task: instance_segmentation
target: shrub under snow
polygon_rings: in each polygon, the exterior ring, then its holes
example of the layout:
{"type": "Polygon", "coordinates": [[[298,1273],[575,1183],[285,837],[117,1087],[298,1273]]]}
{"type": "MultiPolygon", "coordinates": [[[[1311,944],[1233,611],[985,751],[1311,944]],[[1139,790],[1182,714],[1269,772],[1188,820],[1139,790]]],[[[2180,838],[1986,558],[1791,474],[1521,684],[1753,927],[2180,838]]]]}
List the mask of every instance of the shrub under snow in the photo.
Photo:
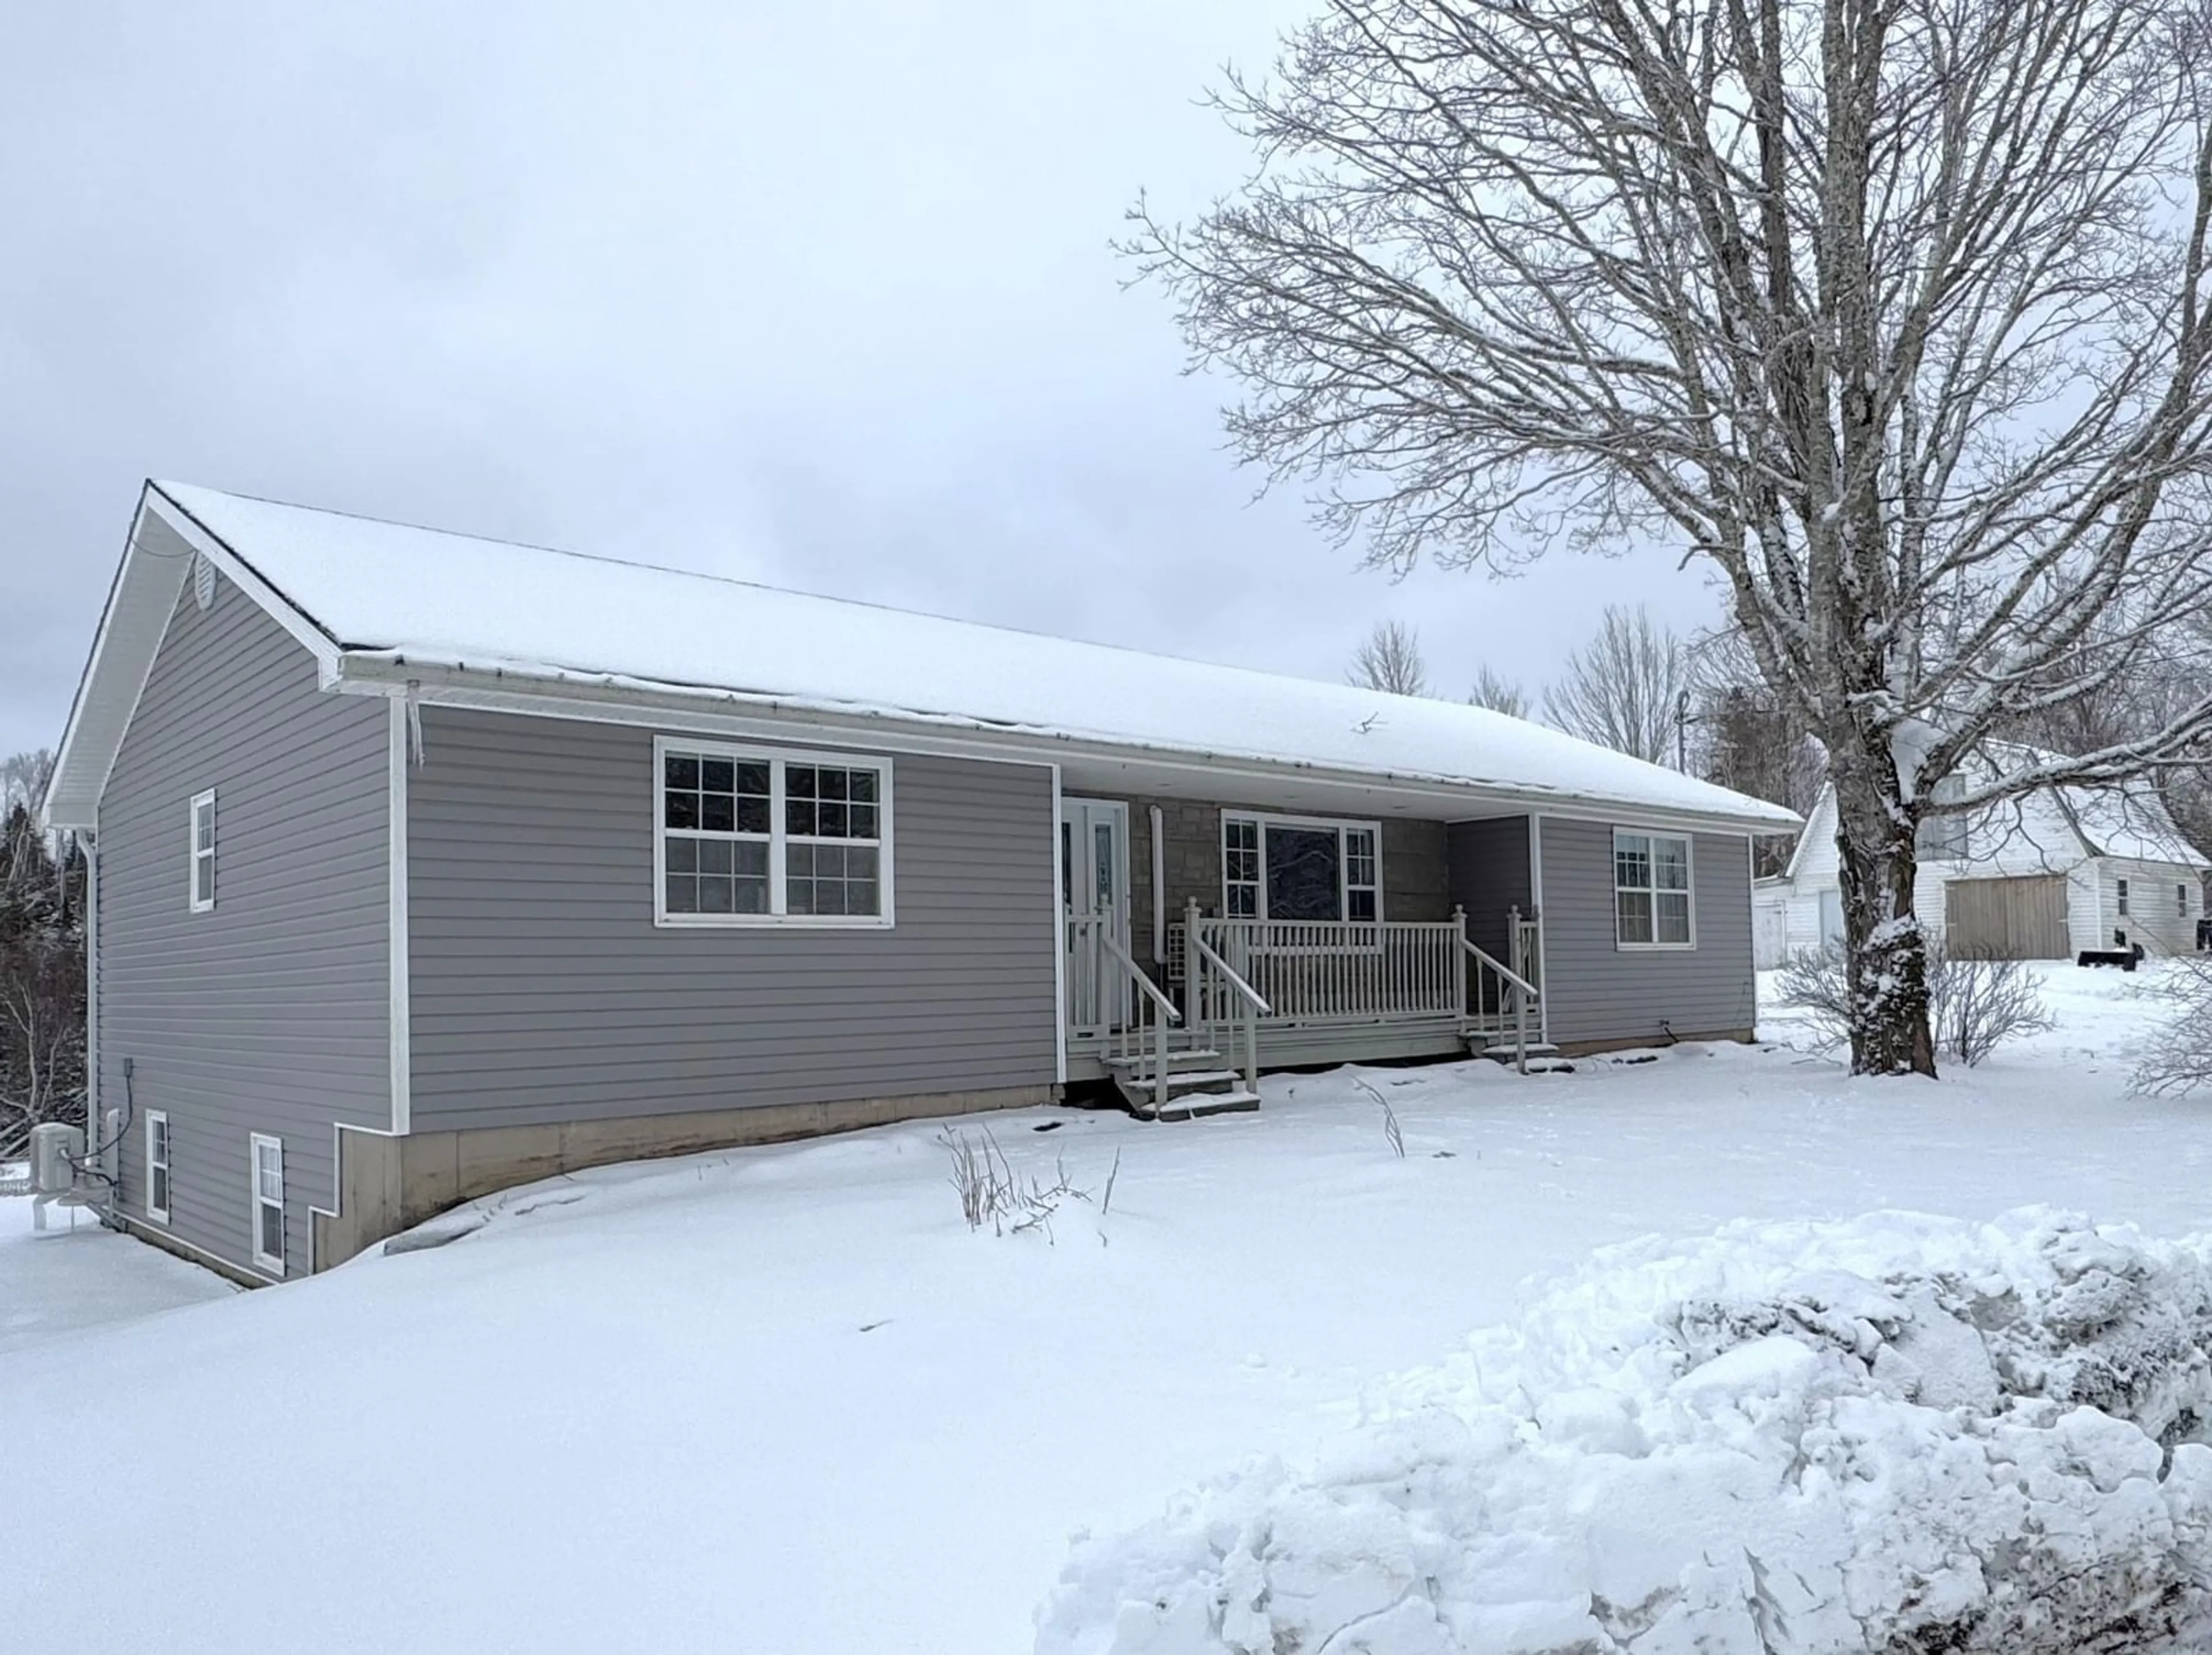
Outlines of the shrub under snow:
{"type": "Polygon", "coordinates": [[[1481,1335],[1447,1365],[1395,1381],[1340,1443],[1301,1469],[1270,1461],[1180,1499],[1164,1518],[1127,1536],[1083,1540],[1039,1620],[1039,1655],[1823,1655],[1999,1652],[2025,1655],[2197,1648],[2212,1624],[2212,1241],[2163,1244],[2063,1215],[2027,1212],[1985,1226],[1893,1213],[1840,1225],[1735,1226],[1687,1248],[1647,1242],[1610,1251],[1536,1301],[1517,1329],[1481,1335]]]}
{"type": "MultiPolygon", "coordinates": [[[[1976,1067],[1998,1046],[2019,1036],[2046,1031],[2053,1025],[2032,968],[2021,961],[1948,955],[1932,937],[1925,944],[1930,1031],[1938,1055],[1976,1067]]],[[[1801,952],[1785,964],[1779,982],[1777,1005],[1798,1011],[1820,1048],[1833,1049],[1850,1038],[1850,989],[1844,953],[1839,944],[1801,952]]]]}
{"type": "Polygon", "coordinates": [[[2155,1095],[2177,1095],[2212,1090],[2212,955],[2179,958],[2170,967],[2166,987],[2175,1007],[2172,1017],[2148,1044],[2134,1080],[2137,1089],[2155,1095]]]}

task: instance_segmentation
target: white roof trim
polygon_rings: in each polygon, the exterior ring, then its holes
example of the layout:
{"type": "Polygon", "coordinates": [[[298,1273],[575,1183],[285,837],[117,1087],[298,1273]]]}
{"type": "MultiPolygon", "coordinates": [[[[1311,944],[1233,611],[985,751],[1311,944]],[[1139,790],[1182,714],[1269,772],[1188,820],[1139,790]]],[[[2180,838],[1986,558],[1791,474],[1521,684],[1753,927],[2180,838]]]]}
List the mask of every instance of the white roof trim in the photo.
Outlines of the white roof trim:
{"type": "Polygon", "coordinates": [[[1798,826],[1795,813],[1502,716],[1434,703],[1407,703],[1328,685],[947,620],[630,563],[550,552],[161,483],[149,483],[70,724],[48,813],[55,826],[90,826],[138,694],[198,552],[316,659],[322,689],[394,695],[419,682],[439,700],[524,713],[842,734],[847,741],[1042,763],[1068,760],[1374,790],[1451,817],[1528,812],[1608,818],[1628,812],[1677,825],[1756,835],[1798,826]],[[748,685],[726,679],[722,630],[745,624],[768,627],[777,645],[748,685]],[[816,666],[848,656],[863,664],[848,681],[816,666]],[[536,605],[516,605],[515,590],[548,573],[536,605]],[[666,638],[649,629],[666,615],[681,622],[666,638]],[[1094,708],[1132,714],[1087,723],[1094,708]]]}
{"type": "Polygon", "coordinates": [[[191,553],[204,557],[314,655],[325,688],[336,682],[339,651],[334,640],[175,502],[150,483],[144,487],[64,733],[53,776],[42,810],[43,822],[52,830],[95,829],[100,800],[192,567],[191,553]],[[166,551],[155,543],[167,535],[181,545],[166,551]]]}
{"type": "Polygon", "coordinates": [[[1216,778],[1233,791],[1240,779],[1263,791],[1270,782],[1316,782],[1424,800],[1444,819],[1531,812],[1607,822],[1632,819],[1678,828],[1743,835],[1786,831],[1786,825],[1720,812],[1692,812],[1545,788],[1431,775],[1357,770],[1306,762],[1115,742],[1076,734],[998,727],[988,722],[842,709],[743,692],[630,680],[536,678],[520,672],[395,659],[381,651],[342,654],[336,688],[343,693],[411,696],[420,703],[518,715],[562,717],[783,741],[858,745],[884,750],[1041,765],[1067,764],[1080,758],[1133,763],[1216,778]]]}

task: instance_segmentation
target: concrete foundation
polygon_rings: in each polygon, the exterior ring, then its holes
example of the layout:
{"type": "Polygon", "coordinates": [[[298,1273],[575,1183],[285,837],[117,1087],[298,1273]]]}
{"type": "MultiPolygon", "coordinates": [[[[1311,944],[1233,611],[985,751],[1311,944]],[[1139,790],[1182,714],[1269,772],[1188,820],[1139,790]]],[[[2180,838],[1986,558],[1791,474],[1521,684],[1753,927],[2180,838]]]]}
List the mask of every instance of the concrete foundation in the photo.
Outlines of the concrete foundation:
{"type": "Polygon", "coordinates": [[[986,1091],[726,1110],[459,1131],[427,1131],[400,1136],[339,1129],[336,1214],[315,1213],[313,1269],[329,1269],[464,1201],[568,1171],[621,1161],[670,1157],[720,1148],[784,1141],[904,1121],[1042,1105],[1056,1100],[1057,1086],[1042,1085],[986,1091]]]}
{"type": "MultiPolygon", "coordinates": [[[[1663,1038],[1643,1037],[1558,1043],[1557,1050],[1563,1056],[1572,1058],[1619,1051],[1660,1049],[1671,1043],[1663,1038]]],[[[1753,1031],[1747,1028],[1707,1031],[1687,1031],[1676,1034],[1672,1044],[1709,1044],[1727,1043],[1748,1044],[1756,1043],[1753,1031]]]]}

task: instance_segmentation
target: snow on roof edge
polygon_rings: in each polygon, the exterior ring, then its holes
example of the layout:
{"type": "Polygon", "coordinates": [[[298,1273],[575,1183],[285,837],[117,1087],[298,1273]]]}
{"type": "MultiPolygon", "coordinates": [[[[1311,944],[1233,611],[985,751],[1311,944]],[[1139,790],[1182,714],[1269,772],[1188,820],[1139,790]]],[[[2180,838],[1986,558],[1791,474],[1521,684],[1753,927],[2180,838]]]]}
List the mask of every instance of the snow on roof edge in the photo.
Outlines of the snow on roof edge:
{"type": "Polygon", "coordinates": [[[342,668],[353,664],[390,667],[392,672],[371,675],[398,680],[406,667],[431,667],[466,678],[489,676],[519,694],[533,694],[537,685],[567,685],[676,700],[708,700],[788,713],[878,720],[938,730],[957,730],[1071,743],[1103,751],[1151,753],[1359,779],[1370,783],[1452,789],[1607,807],[1610,810],[1731,824],[1778,833],[1802,828],[1802,819],[1785,807],[1753,800],[1756,811],[1660,803],[1583,792],[1522,779],[1356,766],[1297,755],[1177,745],[1124,733],[1025,723],[952,712],[672,681],[502,658],[471,660],[406,648],[346,649],[342,654],[342,668]]]}
{"type": "Polygon", "coordinates": [[[339,656],[431,662],[514,679],[626,685],[637,693],[764,704],[1084,742],[1112,750],[1214,758],[1355,778],[1661,812],[1752,832],[1787,832],[1799,823],[1788,810],[1521,719],[1446,702],[1404,703],[1321,680],[773,586],[757,581],[482,536],[158,481],[152,494],[240,563],[265,606],[279,609],[334,672],[339,656]],[[847,646],[859,670],[819,671],[825,653],[792,649],[787,641],[820,625],[847,646]],[[731,683],[727,640],[736,624],[767,629],[746,636],[747,685],[731,683]],[[1146,698],[1146,673],[1178,674],[1177,698],[1146,698]],[[1471,748],[1489,753],[1495,776],[1467,776],[1454,765],[1471,748]],[[1111,704],[1137,709],[1132,722],[1091,723],[1088,716],[1111,704]],[[1389,733],[1347,745],[1339,719],[1358,737],[1378,724],[1389,733]],[[1081,684],[1098,699],[1070,703],[1068,685],[1081,684]],[[1049,656],[1072,651],[1065,674],[1049,656]]]}

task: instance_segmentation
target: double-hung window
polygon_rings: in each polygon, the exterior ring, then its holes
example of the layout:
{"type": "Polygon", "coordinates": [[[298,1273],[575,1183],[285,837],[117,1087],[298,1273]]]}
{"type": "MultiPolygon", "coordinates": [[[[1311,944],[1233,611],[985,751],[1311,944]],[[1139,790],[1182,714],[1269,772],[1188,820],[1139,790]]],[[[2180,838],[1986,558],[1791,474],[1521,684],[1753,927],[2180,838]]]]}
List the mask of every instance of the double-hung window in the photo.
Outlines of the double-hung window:
{"type": "Polygon", "coordinates": [[[2130,896],[2129,879],[2123,877],[2117,879],[2117,912],[2123,916],[2129,916],[2130,896]]]}
{"type": "Polygon", "coordinates": [[[210,911],[216,906],[216,794],[212,789],[192,797],[190,806],[189,871],[190,910],[194,913],[210,911]]]}
{"type": "Polygon", "coordinates": [[[1229,918],[1372,923],[1382,917],[1379,871],[1379,824],[1225,812],[1223,816],[1224,915],[1229,918]]]}
{"type": "Polygon", "coordinates": [[[147,1114],[145,1134],[146,1177],[145,1206],[148,1218],[166,1225],[170,1220],[171,1150],[168,1118],[165,1111],[153,1110],[147,1114]]]}
{"type": "Polygon", "coordinates": [[[1618,829],[1613,835],[1617,946],[1622,948],[1686,948],[1693,946],[1690,840],[1686,837],[1618,829]]]}
{"type": "Polygon", "coordinates": [[[892,923],[890,760],[732,747],[663,737],[657,741],[655,922],[678,926],[806,925],[883,928],[892,923]]]}
{"type": "Polygon", "coordinates": [[[275,1275],[283,1275],[285,1268],[285,1198],[282,1140],[270,1135],[250,1135],[251,1211],[252,1262],[257,1266],[275,1275]]]}
{"type": "Polygon", "coordinates": [[[2190,913],[2189,889],[2186,884],[2178,884],[2176,887],[2177,896],[2177,917],[2186,918],[2190,913]]]}

